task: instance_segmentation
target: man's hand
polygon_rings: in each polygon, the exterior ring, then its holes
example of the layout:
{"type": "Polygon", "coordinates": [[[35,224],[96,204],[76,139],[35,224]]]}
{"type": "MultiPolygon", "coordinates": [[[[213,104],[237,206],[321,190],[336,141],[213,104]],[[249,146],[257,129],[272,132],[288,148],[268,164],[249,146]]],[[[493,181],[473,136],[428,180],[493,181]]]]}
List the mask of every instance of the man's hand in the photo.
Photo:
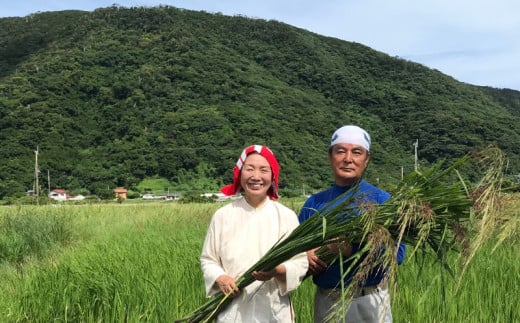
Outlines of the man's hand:
{"type": "Polygon", "coordinates": [[[216,279],[215,283],[223,294],[230,294],[231,292],[231,297],[235,297],[239,294],[239,290],[236,284],[236,280],[231,277],[227,275],[221,275],[216,279]]]}
{"type": "Polygon", "coordinates": [[[327,264],[316,255],[315,252],[318,248],[317,248],[307,251],[307,256],[309,264],[308,274],[309,273],[315,275],[322,272],[323,271],[327,268],[327,264]]]}
{"type": "Polygon", "coordinates": [[[350,257],[352,254],[352,250],[353,248],[351,243],[344,241],[340,241],[342,242],[334,242],[327,245],[328,248],[330,252],[336,255],[337,255],[341,252],[344,257],[350,257]]]}

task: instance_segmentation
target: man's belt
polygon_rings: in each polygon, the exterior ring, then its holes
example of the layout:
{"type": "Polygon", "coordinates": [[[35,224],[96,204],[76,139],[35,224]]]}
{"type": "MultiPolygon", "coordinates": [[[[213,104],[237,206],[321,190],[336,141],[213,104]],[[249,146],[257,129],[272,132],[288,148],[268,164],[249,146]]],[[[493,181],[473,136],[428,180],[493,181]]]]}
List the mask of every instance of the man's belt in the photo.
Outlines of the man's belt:
{"type": "MultiPolygon", "coordinates": [[[[377,285],[365,286],[359,287],[354,290],[354,298],[359,297],[377,293],[381,291],[387,290],[388,286],[387,280],[385,279],[377,285]]],[[[333,298],[337,298],[341,297],[341,289],[334,288],[330,289],[318,288],[318,292],[329,297],[333,298]]]]}

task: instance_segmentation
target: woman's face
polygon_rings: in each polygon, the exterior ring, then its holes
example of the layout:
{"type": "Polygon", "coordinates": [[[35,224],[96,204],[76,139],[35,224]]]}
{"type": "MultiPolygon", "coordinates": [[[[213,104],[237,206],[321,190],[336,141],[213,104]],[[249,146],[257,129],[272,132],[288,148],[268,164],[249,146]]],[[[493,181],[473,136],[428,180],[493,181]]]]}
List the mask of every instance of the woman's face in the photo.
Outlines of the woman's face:
{"type": "Polygon", "coordinates": [[[329,160],[333,171],[336,184],[340,186],[349,186],[355,184],[362,176],[369,162],[370,156],[367,150],[360,146],[346,143],[341,143],[333,146],[329,155],[329,160]]]}
{"type": "Polygon", "coordinates": [[[241,170],[240,183],[243,191],[246,197],[260,199],[264,199],[267,195],[268,190],[271,188],[272,182],[272,170],[266,158],[257,153],[253,153],[248,155],[241,170]]]}

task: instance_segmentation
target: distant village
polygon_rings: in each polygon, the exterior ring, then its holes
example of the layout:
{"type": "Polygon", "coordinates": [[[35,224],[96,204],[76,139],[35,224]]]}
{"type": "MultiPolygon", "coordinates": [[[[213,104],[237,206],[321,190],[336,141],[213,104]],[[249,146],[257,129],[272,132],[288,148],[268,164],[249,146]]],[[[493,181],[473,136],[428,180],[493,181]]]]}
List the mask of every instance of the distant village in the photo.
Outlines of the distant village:
{"type": "MultiPolygon", "coordinates": [[[[73,196],[69,194],[63,189],[53,189],[48,195],[49,198],[59,202],[66,201],[78,201],[85,200],[87,197],[83,195],[77,195],[73,196]]],[[[160,200],[171,201],[178,200],[182,198],[182,194],[178,193],[164,193],[160,194],[148,193],[140,195],[140,199],[145,200],[160,200]]],[[[235,199],[237,197],[229,197],[219,192],[217,193],[204,193],[199,196],[210,199],[213,199],[217,202],[223,202],[231,199],[235,199]]],[[[127,194],[127,189],[123,188],[113,188],[114,195],[114,199],[119,201],[123,201],[128,199],[127,194]]]]}

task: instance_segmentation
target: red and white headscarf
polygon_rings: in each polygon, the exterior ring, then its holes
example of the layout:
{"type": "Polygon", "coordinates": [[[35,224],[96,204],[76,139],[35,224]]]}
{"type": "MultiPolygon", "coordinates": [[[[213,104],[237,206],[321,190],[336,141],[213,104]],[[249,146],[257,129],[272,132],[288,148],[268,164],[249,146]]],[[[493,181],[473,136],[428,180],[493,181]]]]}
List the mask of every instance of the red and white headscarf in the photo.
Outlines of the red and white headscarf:
{"type": "Polygon", "coordinates": [[[221,192],[227,196],[231,196],[237,194],[241,189],[240,178],[240,174],[243,164],[246,159],[248,155],[255,152],[266,158],[271,168],[272,172],[272,185],[267,193],[271,200],[278,200],[278,188],[279,166],[278,162],[274,154],[268,147],[260,145],[252,145],[245,148],[241,154],[233,169],[233,183],[225,186],[221,188],[221,192]]]}

